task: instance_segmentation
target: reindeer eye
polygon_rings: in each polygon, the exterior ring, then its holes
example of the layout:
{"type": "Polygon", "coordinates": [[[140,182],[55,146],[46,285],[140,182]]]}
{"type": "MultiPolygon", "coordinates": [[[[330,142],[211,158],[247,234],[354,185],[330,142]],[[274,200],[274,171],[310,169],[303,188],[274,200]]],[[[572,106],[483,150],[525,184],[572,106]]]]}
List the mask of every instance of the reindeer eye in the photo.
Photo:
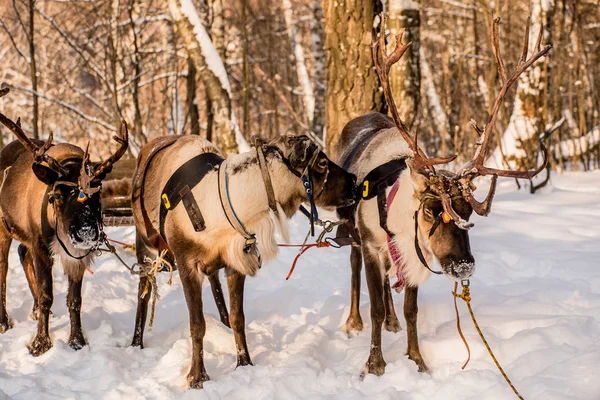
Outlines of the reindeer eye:
{"type": "Polygon", "coordinates": [[[62,200],[62,194],[58,192],[54,193],[54,196],[53,196],[56,201],[58,201],[62,200]]]}
{"type": "Polygon", "coordinates": [[[318,167],[322,169],[326,169],[328,166],[328,161],[327,159],[323,159],[318,162],[318,167]]]}

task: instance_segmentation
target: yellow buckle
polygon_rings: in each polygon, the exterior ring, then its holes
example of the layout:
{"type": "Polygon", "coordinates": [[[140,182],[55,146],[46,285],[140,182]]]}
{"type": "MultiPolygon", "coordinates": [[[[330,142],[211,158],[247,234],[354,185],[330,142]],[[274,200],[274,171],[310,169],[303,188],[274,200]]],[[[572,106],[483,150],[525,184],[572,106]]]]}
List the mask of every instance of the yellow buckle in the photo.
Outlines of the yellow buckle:
{"type": "Polygon", "coordinates": [[[170,209],[171,205],[167,195],[165,192],[161,197],[164,205],[167,210],[170,209]]]}
{"type": "Polygon", "coordinates": [[[364,199],[365,198],[368,196],[369,192],[369,182],[365,180],[363,184],[363,191],[362,195],[364,199]]]}

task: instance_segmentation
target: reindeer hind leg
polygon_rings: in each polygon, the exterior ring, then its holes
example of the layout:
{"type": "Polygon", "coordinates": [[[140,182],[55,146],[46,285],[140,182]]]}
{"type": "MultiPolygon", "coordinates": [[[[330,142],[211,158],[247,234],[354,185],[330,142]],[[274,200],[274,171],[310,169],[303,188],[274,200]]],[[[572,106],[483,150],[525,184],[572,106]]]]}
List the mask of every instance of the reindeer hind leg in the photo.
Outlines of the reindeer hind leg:
{"type": "Polygon", "coordinates": [[[209,280],[214,300],[218,310],[221,322],[227,327],[231,328],[230,322],[230,318],[224,296],[219,276],[219,270],[215,270],[212,274],[208,275],[209,280]]]}

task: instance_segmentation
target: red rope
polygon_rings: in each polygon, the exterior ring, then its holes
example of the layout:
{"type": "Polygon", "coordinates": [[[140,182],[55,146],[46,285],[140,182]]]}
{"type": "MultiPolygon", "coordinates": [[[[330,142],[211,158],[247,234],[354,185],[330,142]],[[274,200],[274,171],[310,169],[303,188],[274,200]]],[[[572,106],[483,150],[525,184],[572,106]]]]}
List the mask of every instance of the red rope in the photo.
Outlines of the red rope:
{"type": "MultiPolygon", "coordinates": [[[[301,255],[305,253],[308,249],[315,247],[322,248],[326,248],[331,246],[332,245],[328,242],[324,241],[320,242],[306,245],[304,247],[295,258],[292,265],[290,270],[287,276],[286,275],[286,280],[289,280],[301,255]]],[[[300,245],[280,245],[278,246],[285,247],[293,247],[302,246],[300,245]]]]}
{"type": "Polygon", "coordinates": [[[133,247],[133,245],[129,244],[116,240],[108,238],[107,239],[108,241],[114,243],[118,244],[124,247],[133,247]]]}

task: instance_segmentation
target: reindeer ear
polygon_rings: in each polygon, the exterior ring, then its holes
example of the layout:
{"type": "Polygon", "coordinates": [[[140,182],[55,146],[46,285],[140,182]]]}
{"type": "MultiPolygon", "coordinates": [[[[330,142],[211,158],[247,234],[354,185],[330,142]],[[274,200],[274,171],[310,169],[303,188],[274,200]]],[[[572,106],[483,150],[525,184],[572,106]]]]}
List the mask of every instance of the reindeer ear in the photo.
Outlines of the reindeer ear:
{"type": "Polygon", "coordinates": [[[32,169],[37,178],[42,182],[48,185],[55,183],[58,179],[59,176],[57,172],[50,168],[39,163],[33,163],[32,169]]]}
{"type": "Polygon", "coordinates": [[[306,136],[298,136],[286,135],[285,139],[285,143],[288,150],[288,158],[293,168],[305,168],[308,164],[315,151],[318,151],[318,146],[306,136]]]}
{"type": "Polygon", "coordinates": [[[410,171],[412,184],[413,184],[413,188],[415,193],[420,194],[426,191],[427,187],[427,178],[421,173],[414,169],[414,164],[412,158],[406,161],[408,167],[410,171]]]}

